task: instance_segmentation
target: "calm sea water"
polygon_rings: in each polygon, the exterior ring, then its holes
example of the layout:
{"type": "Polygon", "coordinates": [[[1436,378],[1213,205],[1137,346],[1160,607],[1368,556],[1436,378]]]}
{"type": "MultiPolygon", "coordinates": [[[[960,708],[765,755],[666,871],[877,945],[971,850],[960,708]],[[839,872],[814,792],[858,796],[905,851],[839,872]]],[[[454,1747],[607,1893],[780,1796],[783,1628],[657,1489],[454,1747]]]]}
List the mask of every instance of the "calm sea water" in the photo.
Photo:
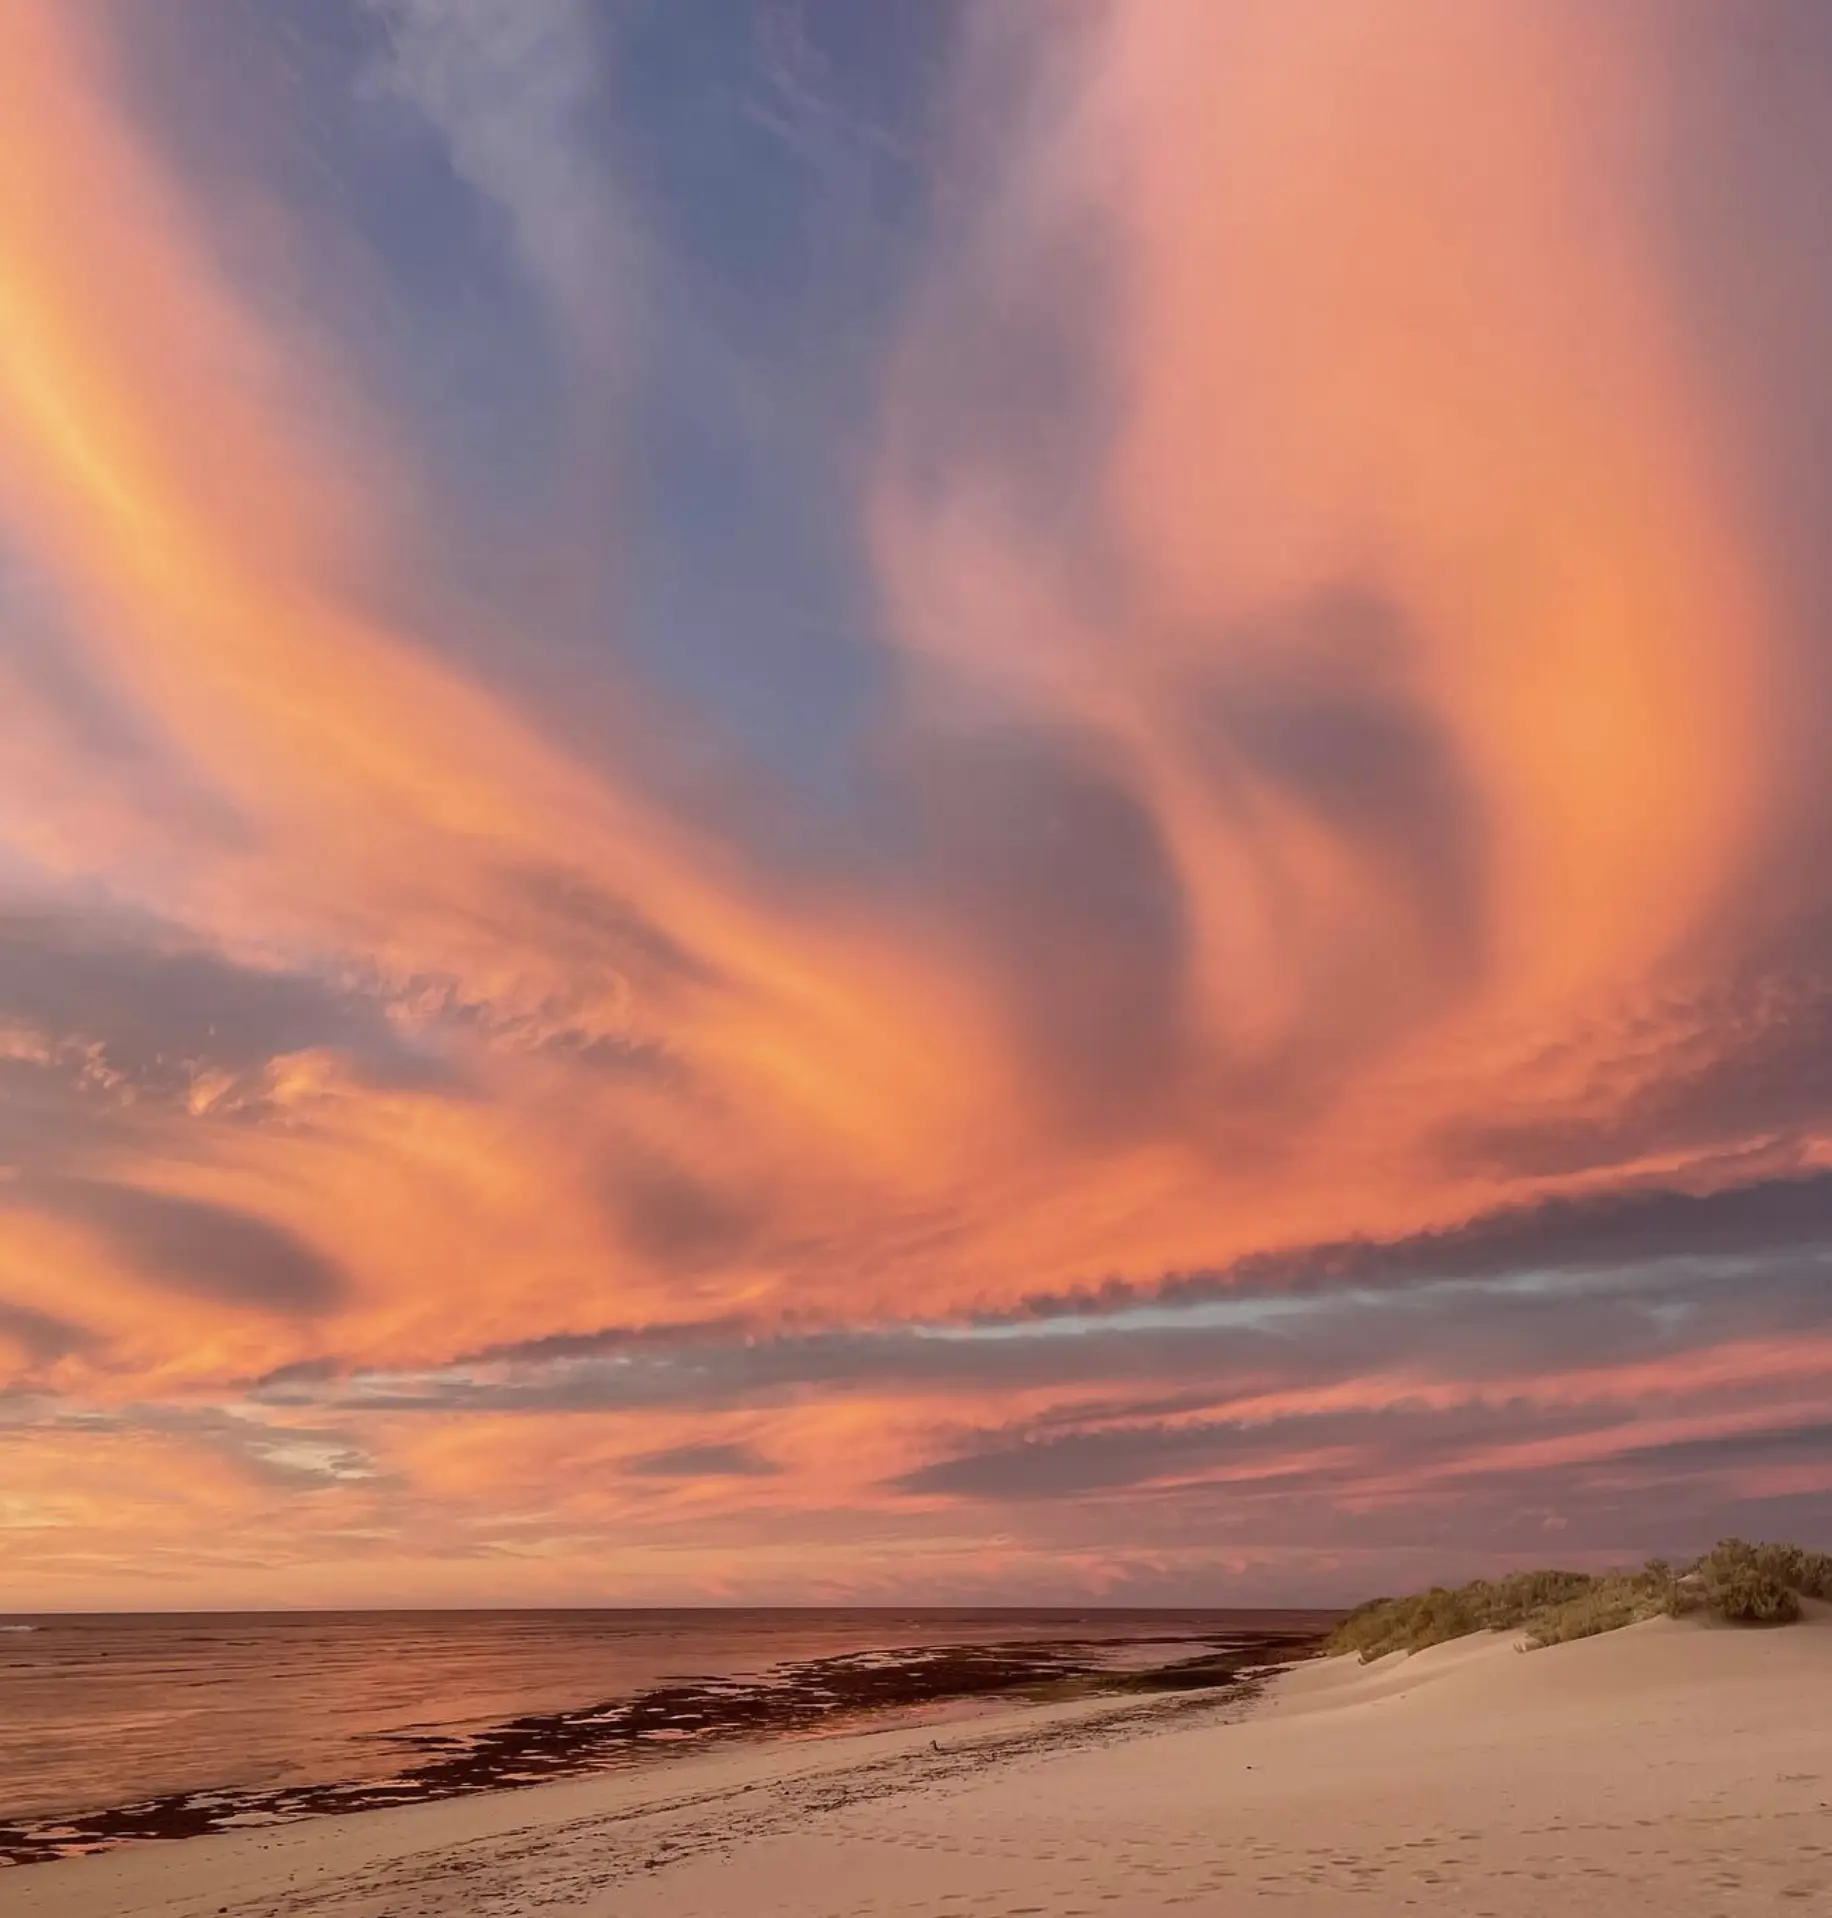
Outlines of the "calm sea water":
{"type": "MultiPolygon", "coordinates": [[[[936,1647],[1085,1646],[1088,1663],[1139,1667],[1248,1641],[1260,1630],[1306,1625],[1309,1615],[1263,1613],[865,1609],[68,1616],[7,1620],[0,1628],[0,1825],[18,1826],[185,1793],[254,1793],[387,1779],[401,1774],[404,1751],[459,1750],[530,1718],[662,1696],[685,1683],[741,1707],[760,1688],[827,1688],[820,1662],[839,1659],[843,1674],[892,1666],[938,1672],[937,1691],[957,1690],[936,1647]]],[[[646,1737],[683,1739],[714,1727],[690,1713],[646,1737]]]]}

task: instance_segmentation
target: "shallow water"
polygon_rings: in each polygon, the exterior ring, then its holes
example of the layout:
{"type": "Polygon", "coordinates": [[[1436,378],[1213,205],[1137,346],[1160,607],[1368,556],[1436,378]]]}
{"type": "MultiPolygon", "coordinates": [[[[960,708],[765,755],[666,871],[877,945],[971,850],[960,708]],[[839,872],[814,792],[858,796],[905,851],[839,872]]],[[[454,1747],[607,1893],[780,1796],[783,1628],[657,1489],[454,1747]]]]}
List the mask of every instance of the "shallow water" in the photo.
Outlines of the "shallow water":
{"type": "Polygon", "coordinates": [[[645,1610],[67,1616],[8,1620],[0,1640],[0,1857],[23,1861],[132,1837],[178,1836],[257,1816],[287,1816],[473,1790],[635,1760],[709,1738],[808,1731],[849,1716],[1007,1690],[1059,1676],[1167,1665],[1216,1652],[1257,1655],[1263,1633],[1306,1630],[1312,1615],[1219,1611],[645,1610]]]}

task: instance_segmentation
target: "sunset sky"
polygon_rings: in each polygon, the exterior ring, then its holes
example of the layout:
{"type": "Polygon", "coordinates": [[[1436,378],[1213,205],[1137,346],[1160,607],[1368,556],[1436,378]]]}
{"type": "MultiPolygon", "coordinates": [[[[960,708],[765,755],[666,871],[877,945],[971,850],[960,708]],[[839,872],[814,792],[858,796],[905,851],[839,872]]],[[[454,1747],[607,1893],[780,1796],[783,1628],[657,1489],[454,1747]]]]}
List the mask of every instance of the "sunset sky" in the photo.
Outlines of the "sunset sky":
{"type": "Polygon", "coordinates": [[[1725,1529],[1832,1544],[1832,17],[1822,0],[139,0],[0,1],[0,1608],[795,1601],[1329,1602],[1440,1575],[1701,1549],[1725,1529]]]}

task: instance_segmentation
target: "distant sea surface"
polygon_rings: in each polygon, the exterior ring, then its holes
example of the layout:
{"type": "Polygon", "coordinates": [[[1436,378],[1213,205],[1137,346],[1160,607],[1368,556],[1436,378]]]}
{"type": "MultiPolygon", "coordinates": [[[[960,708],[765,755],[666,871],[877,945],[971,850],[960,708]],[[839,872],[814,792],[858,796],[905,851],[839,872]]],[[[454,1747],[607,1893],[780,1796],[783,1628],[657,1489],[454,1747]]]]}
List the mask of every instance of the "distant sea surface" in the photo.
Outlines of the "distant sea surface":
{"type": "Polygon", "coordinates": [[[120,1843],[521,1784],[651,1758],[666,1750],[728,1738],[797,1735],[1063,1681],[1160,1672],[1167,1688],[1227,1681],[1235,1670],[1287,1659],[1329,1622],[1326,1614],[1225,1611],[871,1609],[847,1610],[648,1610],[46,1616],[0,1620],[0,1862],[23,1864],[120,1843]]]}

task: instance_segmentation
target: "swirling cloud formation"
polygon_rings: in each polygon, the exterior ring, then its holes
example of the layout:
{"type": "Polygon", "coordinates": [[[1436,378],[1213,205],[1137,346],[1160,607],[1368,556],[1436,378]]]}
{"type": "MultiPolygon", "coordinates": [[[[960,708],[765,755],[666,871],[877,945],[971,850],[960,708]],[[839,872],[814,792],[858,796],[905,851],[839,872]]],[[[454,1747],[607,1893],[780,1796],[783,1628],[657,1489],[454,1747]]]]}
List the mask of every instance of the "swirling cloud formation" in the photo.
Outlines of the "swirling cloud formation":
{"type": "Polygon", "coordinates": [[[1832,886],[1823,857],[1832,705],[1832,400],[1819,373],[1832,270],[1816,184],[1832,157],[1832,24],[1814,0],[1416,0],[1328,10],[1197,0],[628,7],[577,0],[248,0],[233,7],[0,2],[0,1528],[14,1605],[907,1598],[1333,1599],[1416,1575],[1697,1547],[1721,1529],[1812,1531],[1832,1514],[1832,886]]]}

